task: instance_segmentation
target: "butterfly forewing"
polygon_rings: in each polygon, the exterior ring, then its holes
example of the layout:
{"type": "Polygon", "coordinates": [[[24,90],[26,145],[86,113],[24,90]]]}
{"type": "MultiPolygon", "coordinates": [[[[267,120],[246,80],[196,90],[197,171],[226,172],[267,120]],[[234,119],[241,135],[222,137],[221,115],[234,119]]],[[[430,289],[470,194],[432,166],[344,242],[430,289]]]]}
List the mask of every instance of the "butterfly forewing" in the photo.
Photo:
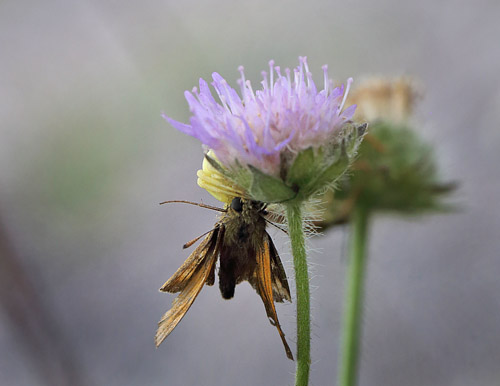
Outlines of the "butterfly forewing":
{"type": "Polygon", "coordinates": [[[173,330],[182,319],[191,306],[194,301],[201,290],[210,273],[212,267],[215,263],[216,259],[213,254],[204,264],[199,265],[188,281],[184,285],[183,289],[179,295],[174,299],[171,309],[165,313],[158,324],[158,329],[155,338],[156,346],[159,346],[163,341],[173,330]]]}
{"type": "Polygon", "coordinates": [[[277,251],[271,238],[266,231],[266,238],[269,244],[270,257],[271,273],[272,286],[273,290],[274,301],[278,302],[282,302],[285,300],[291,302],[291,298],[290,291],[285,271],[280,259],[277,251]]]}
{"type": "Polygon", "coordinates": [[[270,319],[271,323],[277,328],[285,349],[287,357],[293,361],[293,356],[290,348],[287,343],[279,322],[274,304],[273,293],[273,288],[271,268],[271,250],[269,242],[270,238],[266,233],[263,245],[257,252],[257,270],[256,274],[257,278],[257,291],[261,297],[265,307],[267,315],[270,319]]]}
{"type": "Polygon", "coordinates": [[[165,283],[160,289],[159,291],[175,293],[183,290],[190,280],[196,270],[204,261],[209,255],[213,255],[215,250],[219,234],[219,227],[217,227],[212,231],[210,232],[200,244],[191,254],[182,265],[165,283]]]}
{"type": "Polygon", "coordinates": [[[220,246],[223,238],[224,231],[223,227],[216,227],[204,240],[188,258],[185,262],[167,282],[162,286],[161,290],[171,292],[181,292],[173,301],[171,309],[165,313],[158,324],[158,329],[155,338],[157,348],[163,341],[173,330],[182,319],[189,309],[198,295],[205,283],[212,285],[214,281],[215,267],[220,246]]]}

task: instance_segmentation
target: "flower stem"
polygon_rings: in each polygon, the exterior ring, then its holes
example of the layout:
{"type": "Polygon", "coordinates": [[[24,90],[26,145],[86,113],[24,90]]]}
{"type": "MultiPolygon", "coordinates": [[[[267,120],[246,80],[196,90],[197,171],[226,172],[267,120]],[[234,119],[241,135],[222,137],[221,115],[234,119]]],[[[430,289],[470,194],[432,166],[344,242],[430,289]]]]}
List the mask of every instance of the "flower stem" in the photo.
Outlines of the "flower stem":
{"type": "Polygon", "coordinates": [[[306,256],[304,232],[302,214],[302,208],[300,203],[291,203],[287,205],[287,217],[295,271],[297,311],[297,360],[295,386],[307,386],[308,384],[310,365],[310,305],[309,282],[307,261],[306,256]]]}
{"type": "Polygon", "coordinates": [[[355,386],[357,382],[357,376],[359,352],[359,346],[361,331],[361,320],[364,284],[364,278],[366,262],[366,248],[368,221],[369,214],[367,209],[361,206],[355,208],[351,222],[351,237],[349,263],[346,290],[345,296],[341,354],[339,372],[339,386],[355,386]]]}

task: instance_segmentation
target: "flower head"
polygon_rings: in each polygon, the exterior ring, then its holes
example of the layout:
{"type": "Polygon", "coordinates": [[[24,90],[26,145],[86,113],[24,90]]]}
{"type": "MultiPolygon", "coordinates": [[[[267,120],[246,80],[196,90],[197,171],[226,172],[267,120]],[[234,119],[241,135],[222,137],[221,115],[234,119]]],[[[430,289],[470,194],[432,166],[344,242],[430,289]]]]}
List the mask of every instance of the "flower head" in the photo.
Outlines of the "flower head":
{"type": "MultiPolygon", "coordinates": [[[[282,73],[280,67],[274,65],[274,61],[269,61],[269,73],[263,72],[262,90],[254,91],[250,82],[245,79],[243,67],[238,68],[242,77],[238,81],[241,91],[241,96],[217,73],[213,74],[212,84],[221,102],[215,100],[207,83],[200,78],[199,87],[185,93],[192,115],[188,125],[164,116],[167,121],[179,130],[200,140],[215,156],[229,178],[238,182],[244,190],[251,190],[255,184],[262,185],[261,177],[265,176],[264,184],[269,185],[269,178],[280,180],[285,187],[273,200],[288,199],[297,194],[301,187],[299,182],[311,184],[313,176],[321,173],[334,162],[339,161],[341,153],[349,147],[352,156],[357,146],[340,145],[346,134],[352,140],[358,139],[364,130],[357,128],[355,137],[346,128],[351,122],[356,106],[343,108],[353,78],[348,79],[347,86],[333,87],[333,83],[328,77],[327,66],[323,66],[324,78],[324,89],[318,91],[310,73],[305,57],[299,57],[300,64],[292,73],[288,68],[282,73]],[[307,165],[309,176],[300,176],[301,181],[294,181],[287,178],[297,158],[306,150],[310,152],[307,156],[307,164],[294,172],[302,175],[307,165]]],[[[267,198],[269,192],[262,192],[263,186],[259,186],[258,200],[267,198]]],[[[334,181],[322,181],[323,185],[334,181]]],[[[273,189],[279,189],[276,184],[273,189]]]]}

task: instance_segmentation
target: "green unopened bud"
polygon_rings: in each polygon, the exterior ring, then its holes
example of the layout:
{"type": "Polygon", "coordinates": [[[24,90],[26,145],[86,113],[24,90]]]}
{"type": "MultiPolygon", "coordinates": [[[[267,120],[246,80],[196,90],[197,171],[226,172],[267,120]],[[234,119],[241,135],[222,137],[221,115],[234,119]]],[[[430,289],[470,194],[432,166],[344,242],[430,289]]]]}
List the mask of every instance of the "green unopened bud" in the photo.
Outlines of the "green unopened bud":
{"type": "Polygon", "coordinates": [[[359,148],[359,154],[352,166],[350,173],[338,182],[336,191],[328,191],[321,197],[323,213],[316,225],[323,228],[349,220],[351,213],[356,206],[361,206],[371,211],[390,211],[403,214],[417,214],[426,211],[441,211],[451,209],[441,201],[442,196],[454,189],[455,185],[441,182],[438,175],[436,163],[431,146],[422,140],[409,122],[417,95],[414,81],[408,78],[373,78],[367,80],[351,92],[350,101],[358,105],[354,119],[370,121],[370,131],[359,148]]]}
{"type": "Polygon", "coordinates": [[[348,220],[353,208],[357,205],[361,205],[372,211],[389,211],[405,214],[416,214],[432,211],[440,211],[451,209],[440,200],[442,195],[454,189],[454,184],[444,183],[439,180],[436,164],[431,147],[417,136],[416,132],[407,127],[396,125],[386,122],[380,122],[373,125],[360,148],[357,160],[353,163],[350,175],[338,182],[338,190],[334,192],[327,192],[323,198],[325,212],[322,219],[316,224],[323,228],[348,220]]]}

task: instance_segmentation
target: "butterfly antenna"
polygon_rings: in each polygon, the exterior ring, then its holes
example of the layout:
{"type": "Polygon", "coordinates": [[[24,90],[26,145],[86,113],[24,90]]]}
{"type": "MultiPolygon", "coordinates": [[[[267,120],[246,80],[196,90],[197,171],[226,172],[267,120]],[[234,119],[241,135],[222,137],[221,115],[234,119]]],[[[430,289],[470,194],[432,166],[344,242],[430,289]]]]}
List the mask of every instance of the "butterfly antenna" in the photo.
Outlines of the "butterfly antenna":
{"type": "Polygon", "coordinates": [[[193,202],[189,201],[181,200],[168,200],[170,201],[165,201],[160,203],[160,205],[166,204],[169,203],[183,203],[197,206],[213,210],[220,212],[227,212],[227,210],[225,209],[212,206],[200,203],[193,202]]]}
{"type": "Polygon", "coordinates": [[[183,249],[187,249],[188,248],[198,241],[200,239],[205,236],[211,232],[212,232],[218,227],[216,227],[212,229],[199,236],[192,240],[188,242],[183,245],[183,249]]]}

